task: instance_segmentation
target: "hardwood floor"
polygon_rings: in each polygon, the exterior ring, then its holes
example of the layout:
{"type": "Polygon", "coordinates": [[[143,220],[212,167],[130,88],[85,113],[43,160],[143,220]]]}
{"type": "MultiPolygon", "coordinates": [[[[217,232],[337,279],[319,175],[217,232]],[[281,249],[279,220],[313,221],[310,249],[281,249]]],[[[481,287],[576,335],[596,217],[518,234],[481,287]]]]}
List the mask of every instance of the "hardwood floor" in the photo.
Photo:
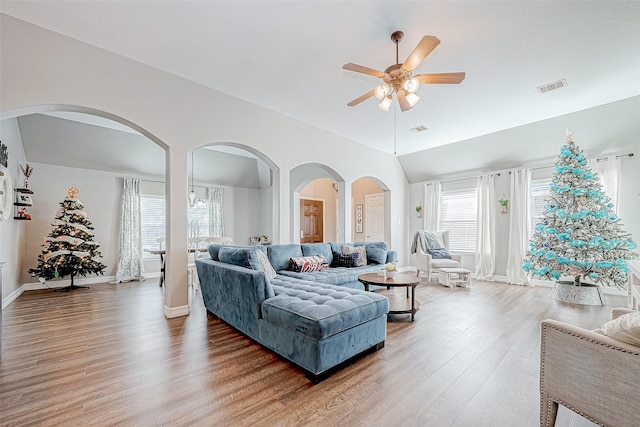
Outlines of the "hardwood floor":
{"type": "MultiPolygon", "coordinates": [[[[301,371],[205,312],[200,294],[192,295],[191,316],[167,320],[163,314],[163,291],[154,280],[139,283],[94,285],[90,289],[64,293],[29,290],[3,311],[3,356],[0,362],[0,424],[4,426],[43,425],[256,425],[279,426],[309,425],[378,426],[538,426],[539,321],[553,318],[594,329],[609,319],[610,308],[625,306],[626,298],[608,296],[606,307],[574,306],[551,300],[549,288],[527,288],[487,282],[472,282],[471,289],[449,289],[435,283],[418,285],[415,296],[423,305],[414,322],[389,321],[386,347],[363,357],[314,386],[301,371]]],[[[556,426],[589,426],[594,425],[567,410],[561,409],[556,426]]]]}

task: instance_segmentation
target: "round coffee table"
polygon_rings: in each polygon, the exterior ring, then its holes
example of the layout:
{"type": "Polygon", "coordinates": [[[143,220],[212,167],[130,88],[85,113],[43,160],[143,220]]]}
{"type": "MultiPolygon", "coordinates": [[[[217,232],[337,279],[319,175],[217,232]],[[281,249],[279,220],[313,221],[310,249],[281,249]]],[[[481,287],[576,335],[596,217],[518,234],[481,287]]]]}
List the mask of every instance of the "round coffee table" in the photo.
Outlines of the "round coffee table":
{"type": "Polygon", "coordinates": [[[407,298],[409,298],[409,288],[411,288],[411,303],[409,308],[394,310],[389,310],[389,314],[411,314],[411,321],[414,321],[415,314],[420,308],[420,302],[415,300],[415,288],[420,282],[420,278],[415,275],[415,273],[398,273],[393,277],[379,276],[376,272],[358,275],[358,280],[364,285],[365,291],[369,291],[369,285],[386,286],[388,290],[393,287],[405,287],[407,292],[407,298]]]}

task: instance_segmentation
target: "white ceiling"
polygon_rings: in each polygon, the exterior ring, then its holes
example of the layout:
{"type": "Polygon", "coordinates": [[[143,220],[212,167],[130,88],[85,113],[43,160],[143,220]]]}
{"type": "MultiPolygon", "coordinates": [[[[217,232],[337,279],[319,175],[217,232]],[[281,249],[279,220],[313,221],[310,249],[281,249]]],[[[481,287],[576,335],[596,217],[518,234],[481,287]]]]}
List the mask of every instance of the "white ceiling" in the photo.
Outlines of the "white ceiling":
{"type": "Polygon", "coordinates": [[[468,139],[640,95],[640,2],[634,1],[496,1],[441,2],[355,1],[194,1],[0,1],[2,12],[290,116],[384,151],[403,155],[468,139]],[[397,132],[394,138],[394,112],[380,112],[373,97],[353,108],[345,104],[375,87],[377,78],[341,70],[348,61],[381,70],[395,62],[395,47],[388,36],[398,28],[406,33],[400,47],[400,61],[407,57],[423,35],[436,35],[442,42],[417,69],[416,73],[465,71],[466,79],[459,85],[432,85],[420,87],[421,102],[409,112],[397,112],[397,132]],[[569,86],[540,96],[535,87],[565,78],[569,86]],[[415,135],[408,129],[421,124],[430,130],[415,135]]]}

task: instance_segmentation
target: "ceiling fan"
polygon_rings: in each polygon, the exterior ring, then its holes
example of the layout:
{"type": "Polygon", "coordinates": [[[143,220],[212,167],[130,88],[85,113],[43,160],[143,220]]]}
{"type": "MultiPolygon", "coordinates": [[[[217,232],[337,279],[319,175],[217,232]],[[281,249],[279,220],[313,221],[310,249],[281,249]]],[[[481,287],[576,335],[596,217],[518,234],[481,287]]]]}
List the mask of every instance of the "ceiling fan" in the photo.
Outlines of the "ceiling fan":
{"type": "Polygon", "coordinates": [[[405,34],[401,31],[396,31],[391,34],[391,40],[396,44],[396,64],[389,66],[384,72],[352,63],[345,64],[342,68],[348,70],[374,76],[382,79],[383,83],[378,85],[372,90],[348,103],[347,106],[354,106],[375,95],[380,102],[379,106],[383,111],[388,111],[392,101],[392,95],[394,91],[402,111],[408,111],[416,105],[420,98],[416,93],[420,84],[458,84],[464,80],[465,76],[464,72],[411,75],[413,71],[441,42],[436,36],[424,36],[404,63],[398,63],[398,45],[405,34]]]}

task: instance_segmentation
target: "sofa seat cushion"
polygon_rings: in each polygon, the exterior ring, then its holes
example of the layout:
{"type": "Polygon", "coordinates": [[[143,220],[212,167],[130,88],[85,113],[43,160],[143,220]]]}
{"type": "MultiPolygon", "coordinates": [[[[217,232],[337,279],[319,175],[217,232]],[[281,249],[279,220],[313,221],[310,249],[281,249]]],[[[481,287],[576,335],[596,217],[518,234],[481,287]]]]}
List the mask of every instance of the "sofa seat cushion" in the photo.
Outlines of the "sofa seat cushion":
{"type": "Polygon", "coordinates": [[[358,276],[361,274],[376,272],[382,269],[383,265],[373,264],[369,264],[364,266],[351,268],[341,267],[336,267],[310,272],[296,272],[288,270],[280,270],[277,272],[279,276],[284,276],[301,280],[306,280],[314,282],[335,285],[340,285],[358,281],[358,276]]]}
{"type": "Polygon", "coordinates": [[[266,321],[297,332],[309,337],[319,340],[329,337],[386,314],[388,310],[388,299],[378,294],[351,289],[313,283],[306,283],[299,281],[280,281],[276,278],[274,282],[275,297],[266,300],[261,304],[262,318],[266,321]]]}
{"type": "Polygon", "coordinates": [[[460,262],[450,259],[432,259],[431,266],[436,269],[443,268],[456,268],[460,266],[460,262]]]}

